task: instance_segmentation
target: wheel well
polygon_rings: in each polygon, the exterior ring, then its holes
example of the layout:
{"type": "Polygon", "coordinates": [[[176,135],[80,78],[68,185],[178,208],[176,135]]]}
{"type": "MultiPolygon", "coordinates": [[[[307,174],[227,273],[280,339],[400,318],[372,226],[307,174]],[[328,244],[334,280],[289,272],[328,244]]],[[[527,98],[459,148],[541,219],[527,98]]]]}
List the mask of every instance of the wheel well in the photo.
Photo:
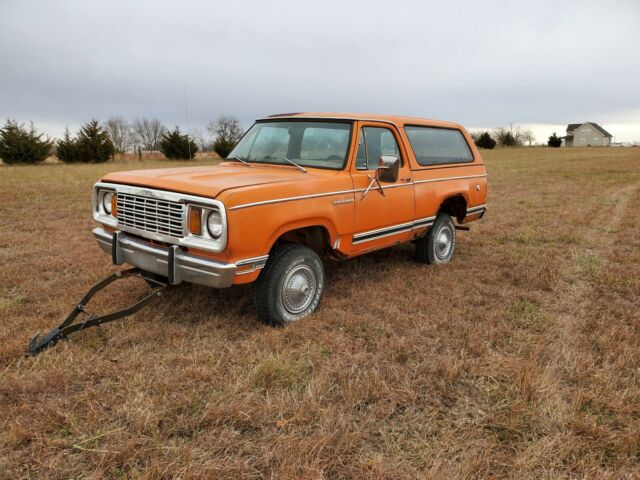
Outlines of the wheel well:
{"type": "Polygon", "coordinates": [[[317,254],[321,256],[329,250],[330,246],[330,236],[326,228],[322,226],[310,226],[297,229],[291,230],[283,234],[276,240],[271,249],[273,249],[282,244],[287,243],[296,243],[304,245],[314,250],[317,254]]]}
{"type": "Polygon", "coordinates": [[[466,215],[467,205],[466,199],[461,195],[456,195],[446,199],[441,205],[438,212],[443,212],[447,213],[452,216],[456,217],[459,223],[462,223],[466,215]]]}

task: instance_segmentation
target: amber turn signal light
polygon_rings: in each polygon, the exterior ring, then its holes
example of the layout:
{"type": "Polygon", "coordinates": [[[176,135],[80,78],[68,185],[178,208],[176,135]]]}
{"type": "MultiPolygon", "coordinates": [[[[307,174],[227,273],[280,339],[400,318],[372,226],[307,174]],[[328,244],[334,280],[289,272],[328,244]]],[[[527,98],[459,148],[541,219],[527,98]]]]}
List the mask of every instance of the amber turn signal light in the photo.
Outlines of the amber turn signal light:
{"type": "Polygon", "coordinates": [[[111,215],[115,217],[117,217],[117,197],[116,195],[112,195],[111,200],[111,215]]]}
{"type": "Polygon", "coordinates": [[[202,213],[202,209],[193,207],[189,209],[188,226],[190,233],[196,235],[202,235],[202,223],[201,219],[202,213]]]}

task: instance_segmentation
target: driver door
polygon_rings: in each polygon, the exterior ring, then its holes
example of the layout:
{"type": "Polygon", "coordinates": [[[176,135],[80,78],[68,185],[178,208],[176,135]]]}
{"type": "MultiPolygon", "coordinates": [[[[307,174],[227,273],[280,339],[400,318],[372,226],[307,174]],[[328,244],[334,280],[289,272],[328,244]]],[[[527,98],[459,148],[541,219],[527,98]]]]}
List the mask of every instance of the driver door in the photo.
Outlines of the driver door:
{"type": "Polygon", "coordinates": [[[406,153],[402,148],[395,128],[387,124],[371,122],[360,122],[358,132],[358,146],[356,158],[351,171],[355,192],[355,225],[352,243],[354,250],[358,252],[373,250],[411,239],[415,205],[413,182],[406,153]],[[365,194],[366,189],[375,177],[380,155],[397,155],[401,163],[396,183],[381,182],[382,191],[375,182],[370,190],[365,194]]]}

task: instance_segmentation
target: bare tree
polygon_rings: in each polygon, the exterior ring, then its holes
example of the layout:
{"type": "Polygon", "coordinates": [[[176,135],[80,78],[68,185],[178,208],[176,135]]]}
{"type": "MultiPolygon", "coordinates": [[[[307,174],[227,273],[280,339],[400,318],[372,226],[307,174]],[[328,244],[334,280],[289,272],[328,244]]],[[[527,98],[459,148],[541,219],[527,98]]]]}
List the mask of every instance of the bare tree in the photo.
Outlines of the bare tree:
{"type": "Polygon", "coordinates": [[[494,131],[492,136],[496,141],[499,146],[506,147],[517,147],[522,146],[525,140],[524,136],[526,131],[523,131],[521,127],[510,123],[509,127],[497,127],[494,131]]]}
{"type": "Polygon", "coordinates": [[[209,146],[209,142],[207,137],[200,127],[195,127],[190,132],[189,136],[198,146],[200,151],[207,151],[209,146]]]}
{"type": "Polygon", "coordinates": [[[207,130],[215,137],[213,148],[222,158],[226,158],[227,156],[233,149],[243,134],[243,130],[239,120],[236,117],[228,115],[220,115],[214,122],[210,122],[207,126],[207,130]]]}
{"type": "Polygon", "coordinates": [[[243,134],[243,130],[239,120],[236,117],[228,115],[220,115],[214,122],[210,122],[207,126],[207,130],[218,140],[221,139],[232,142],[237,142],[243,134]]]}
{"type": "Polygon", "coordinates": [[[511,134],[515,141],[515,146],[522,146],[523,144],[523,140],[522,136],[523,132],[521,127],[518,125],[510,124],[508,128],[508,130],[511,134]]]}
{"type": "Polygon", "coordinates": [[[136,141],[143,149],[148,151],[159,150],[160,144],[163,134],[167,131],[160,120],[155,118],[153,119],[141,118],[143,119],[136,119],[133,123],[133,133],[134,131],[136,141]]]}
{"type": "Polygon", "coordinates": [[[496,141],[498,146],[503,147],[510,147],[517,146],[516,140],[509,128],[502,127],[498,127],[493,131],[493,136],[496,141]]]}
{"type": "Polygon", "coordinates": [[[531,129],[526,129],[521,131],[521,139],[524,144],[525,142],[530,146],[536,139],[535,135],[531,129]]]}
{"type": "Polygon", "coordinates": [[[122,155],[132,147],[134,142],[131,125],[121,116],[112,116],[105,122],[104,126],[114,146],[115,153],[118,153],[122,155]]]}

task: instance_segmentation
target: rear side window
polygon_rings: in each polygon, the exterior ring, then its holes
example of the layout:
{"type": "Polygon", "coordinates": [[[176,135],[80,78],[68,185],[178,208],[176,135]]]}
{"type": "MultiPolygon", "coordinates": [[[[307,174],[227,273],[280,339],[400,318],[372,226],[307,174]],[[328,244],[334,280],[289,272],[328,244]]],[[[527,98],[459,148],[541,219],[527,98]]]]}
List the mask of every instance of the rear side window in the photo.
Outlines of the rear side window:
{"type": "Polygon", "coordinates": [[[473,162],[473,156],[469,147],[462,134],[459,130],[452,129],[409,126],[405,126],[405,131],[408,137],[418,164],[425,166],[454,163],[473,162]]]}

